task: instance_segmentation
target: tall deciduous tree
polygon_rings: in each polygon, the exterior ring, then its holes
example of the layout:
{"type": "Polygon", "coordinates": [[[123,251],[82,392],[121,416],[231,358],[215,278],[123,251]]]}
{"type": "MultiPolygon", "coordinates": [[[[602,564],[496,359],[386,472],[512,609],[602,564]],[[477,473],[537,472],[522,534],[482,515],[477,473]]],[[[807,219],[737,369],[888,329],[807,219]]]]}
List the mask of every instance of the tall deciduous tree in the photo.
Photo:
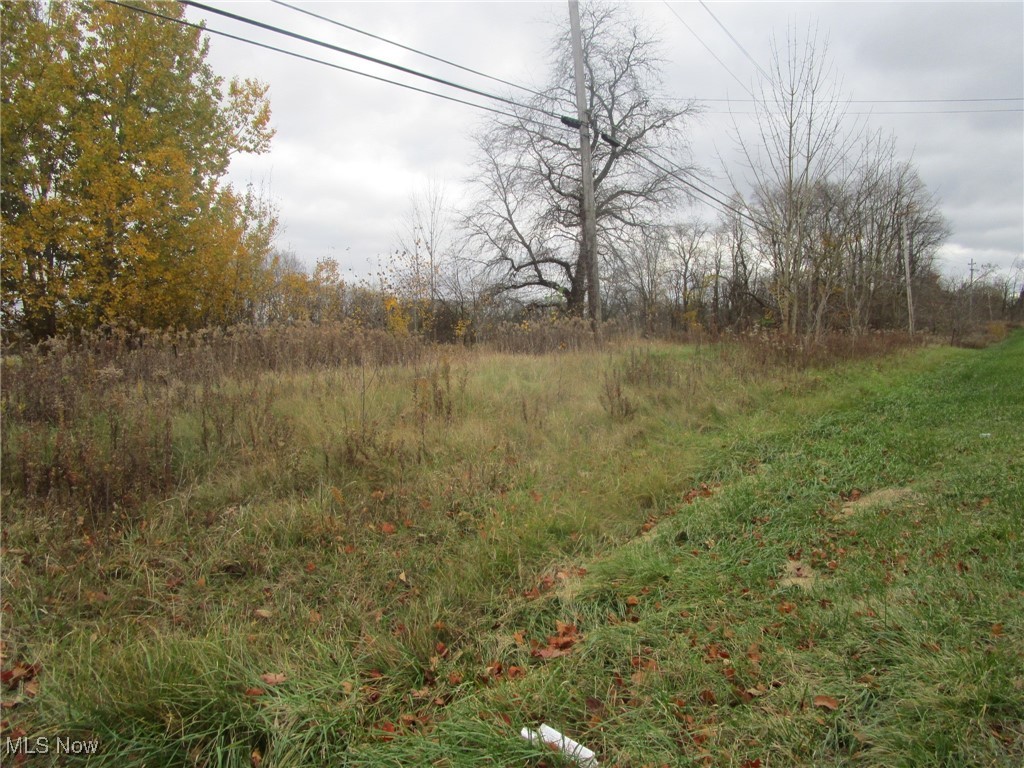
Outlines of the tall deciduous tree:
{"type": "MultiPolygon", "coordinates": [[[[587,294],[587,269],[581,258],[580,225],[582,191],[578,134],[543,114],[572,116],[577,113],[568,28],[554,42],[551,84],[513,118],[496,117],[478,136],[477,202],[464,221],[489,269],[496,291],[522,291],[532,303],[556,305],[573,314],[582,314],[587,294]]],[[[663,210],[677,199],[677,186],[668,173],[645,162],[640,154],[656,150],[672,153],[681,148],[683,120],[694,111],[692,106],[679,107],[659,99],[659,61],[656,41],[620,8],[592,5],[581,9],[587,108],[593,124],[592,141],[599,261],[612,259],[612,241],[629,239],[622,231],[656,224],[663,210]]]]}
{"type": "Polygon", "coordinates": [[[751,206],[757,225],[758,239],[770,262],[773,274],[773,293],[781,325],[786,332],[796,334],[800,325],[800,292],[806,268],[819,269],[832,251],[812,241],[811,222],[821,186],[829,181],[841,166],[848,144],[843,122],[845,112],[837,80],[827,57],[827,47],[811,33],[801,45],[792,31],[784,47],[774,42],[769,79],[762,80],[755,104],[760,131],[756,138],[739,136],[739,146],[752,175],[753,201],[751,206]]]}
{"type": "MultiPolygon", "coordinates": [[[[22,329],[37,340],[69,329],[128,319],[148,326],[187,325],[244,320],[273,239],[274,211],[250,193],[240,194],[222,184],[232,153],[266,151],[272,134],[266,86],[252,80],[224,83],[206,63],[208,42],[198,30],[105,3],[54,0],[50,2],[4,2],[2,16],[2,221],[2,308],[5,327],[22,329]]],[[[181,19],[182,5],[149,2],[138,5],[163,15],[181,19]]]]}

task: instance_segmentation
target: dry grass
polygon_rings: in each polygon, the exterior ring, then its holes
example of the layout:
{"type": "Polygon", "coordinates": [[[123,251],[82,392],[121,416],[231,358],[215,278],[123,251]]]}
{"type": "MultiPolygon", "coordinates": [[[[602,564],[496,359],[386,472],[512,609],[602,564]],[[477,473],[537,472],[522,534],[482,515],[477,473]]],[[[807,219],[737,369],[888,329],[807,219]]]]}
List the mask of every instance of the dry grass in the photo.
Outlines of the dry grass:
{"type": "MultiPolygon", "coordinates": [[[[396,734],[447,732],[489,744],[503,725],[449,718],[449,707],[521,676],[531,651],[498,626],[520,626],[525,638],[556,636],[557,600],[574,601],[582,565],[614,549],[678,507],[726,425],[747,411],[797,393],[818,392],[831,375],[805,354],[802,371],[784,366],[790,352],[764,351],[755,340],[678,345],[617,339],[601,350],[567,340],[580,329],[521,329],[494,347],[437,347],[404,337],[335,326],[177,336],[113,335],[47,347],[5,359],[3,400],[4,574],[4,666],[39,663],[38,686],[11,709],[4,732],[95,734],[107,745],[102,763],[252,765],[255,753],[275,764],[344,764],[363,748],[396,734]],[[502,351],[523,344],[532,356],[502,351]]],[[[657,558],[637,563],[638,572],[656,574],[662,566],[657,558]]]]}

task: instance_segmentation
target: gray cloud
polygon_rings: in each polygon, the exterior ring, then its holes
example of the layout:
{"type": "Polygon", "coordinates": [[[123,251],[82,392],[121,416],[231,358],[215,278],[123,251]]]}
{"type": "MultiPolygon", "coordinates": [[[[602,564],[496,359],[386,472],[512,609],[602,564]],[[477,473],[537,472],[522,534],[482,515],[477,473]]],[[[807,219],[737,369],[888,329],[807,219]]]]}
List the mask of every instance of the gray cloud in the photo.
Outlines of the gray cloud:
{"type": "MultiPolygon", "coordinates": [[[[265,182],[278,205],[284,229],[280,244],[294,248],[308,265],[329,254],[356,271],[369,272],[392,245],[412,195],[432,178],[446,180],[454,197],[462,193],[473,153],[472,133],[487,118],[479,111],[214,37],[210,61],[221,74],[257,77],[269,83],[278,135],[268,156],[238,159],[231,170],[235,183],[265,182]]],[[[845,92],[855,99],[961,99],[1024,96],[1024,3],[710,3],[711,10],[762,66],[769,65],[771,37],[783,43],[790,27],[801,34],[815,25],[828,45],[845,92]]],[[[850,111],[875,113],[854,118],[896,136],[900,156],[912,158],[925,182],[936,195],[954,230],[944,254],[949,271],[958,271],[971,258],[1007,267],[1024,252],[1024,117],[1023,113],[891,115],[885,112],[1022,108],[1016,103],[850,104],[850,111]]],[[[300,3],[305,8],[527,86],[544,83],[552,22],[564,22],[565,3],[321,3],[300,3]]],[[[666,96],[749,99],[742,85],[752,84],[756,69],[704,8],[694,3],[673,3],[674,9],[740,80],[734,79],[662,3],[637,3],[632,8],[663,40],[666,96]]],[[[489,91],[509,92],[506,88],[271,4],[230,3],[230,10],[489,91]]],[[[721,152],[736,172],[731,120],[723,103],[708,102],[708,114],[690,126],[694,163],[710,169],[725,189],[716,153],[721,152]]],[[[207,24],[331,61],[438,91],[443,88],[212,17],[207,24]]],[[[750,118],[739,114],[734,123],[749,132],[750,118]]],[[[751,112],[750,103],[735,101],[733,112],[751,112]]]]}

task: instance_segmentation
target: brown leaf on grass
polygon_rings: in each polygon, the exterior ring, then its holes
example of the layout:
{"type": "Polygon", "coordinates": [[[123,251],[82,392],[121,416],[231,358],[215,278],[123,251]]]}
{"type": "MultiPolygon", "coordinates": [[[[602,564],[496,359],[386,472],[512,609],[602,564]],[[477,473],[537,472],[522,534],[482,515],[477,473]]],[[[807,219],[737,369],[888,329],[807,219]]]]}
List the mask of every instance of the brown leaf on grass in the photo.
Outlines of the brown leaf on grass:
{"type": "Polygon", "coordinates": [[[308,616],[308,622],[311,624],[319,624],[322,620],[322,616],[321,612],[311,609],[308,616]]]}
{"type": "Polygon", "coordinates": [[[381,532],[386,535],[394,535],[397,531],[397,527],[393,523],[387,522],[383,522],[380,527],[381,532]]]}
{"type": "Polygon", "coordinates": [[[818,708],[828,709],[828,710],[833,711],[837,710],[839,706],[838,700],[834,697],[823,695],[814,696],[813,705],[818,708]]]}
{"type": "Polygon", "coordinates": [[[264,695],[266,692],[263,688],[255,687],[250,687],[245,690],[244,695],[248,697],[256,697],[264,695]]]}
{"type": "Polygon", "coordinates": [[[269,620],[273,615],[273,611],[265,608],[262,608],[253,610],[253,615],[257,618],[265,620],[269,620]]]}
{"type": "Polygon", "coordinates": [[[717,698],[713,690],[705,689],[700,692],[698,697],[702,703],[709,706],[717,704],[717,698]]]}
{"type": "Polygon", "coordinates": [[[265,673],[260,676],[260,679],[269,686],[279,685],[287,680],[287,675],[283,673],[265,673]]]}
{"type": "Polygon", "coordinates": [[[31,681],[38,675],[41,670],[41,664],[27,664],[23,662],[18,662],[12,667],[6,670],[0,671],[0,680],[8,689],[12,690],[31,681]]]}

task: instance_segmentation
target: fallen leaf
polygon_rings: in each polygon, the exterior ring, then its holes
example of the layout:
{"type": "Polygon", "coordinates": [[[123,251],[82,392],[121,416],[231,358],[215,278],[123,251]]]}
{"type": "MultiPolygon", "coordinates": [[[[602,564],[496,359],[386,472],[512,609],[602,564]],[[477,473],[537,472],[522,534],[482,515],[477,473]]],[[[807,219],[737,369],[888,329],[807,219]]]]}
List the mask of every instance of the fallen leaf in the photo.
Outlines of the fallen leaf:
{"type": "Polygon", "coordinates": [[[383,522],[380,527],[383,534],[388,535],[392,535],[396,533],[397,527],[393,523],[387,522],[383,522]]]}
{"type": "Polygon", "coordinates": [[[706,705],[715,705],[717,702],[717,698],[713,690],[708,689],[700,691],[699,697],[700,701],[706,705]]]}
{"type": "Polygon", "coordinates": [[[264,689],[257,687],[250,687],[245,690],[245,696],[250,697],[256,697],[264,695],[266,693],[264,689]]]}
{"type": "Polygon", "coordinates": [[[268,609],[260,608],[253,611],[254,616],[260,619],[266,620],[270,619],[273,615],[273,611],[268,609]]]}
{"type": "Polygon", "coordinates": [[[283,673],[265,673],[260,676],[260,679],[269,686],[279,685],[287,680],[287,675],[283,673]]]}
{"type": "Polygon", "coordinates": [[[813,704],[815,707],[827,709],[831,711],[834,711],[838,709],[839,704],[837,699],[833,697],[824,695],[819,695],[814,697],[813,704]]]}

